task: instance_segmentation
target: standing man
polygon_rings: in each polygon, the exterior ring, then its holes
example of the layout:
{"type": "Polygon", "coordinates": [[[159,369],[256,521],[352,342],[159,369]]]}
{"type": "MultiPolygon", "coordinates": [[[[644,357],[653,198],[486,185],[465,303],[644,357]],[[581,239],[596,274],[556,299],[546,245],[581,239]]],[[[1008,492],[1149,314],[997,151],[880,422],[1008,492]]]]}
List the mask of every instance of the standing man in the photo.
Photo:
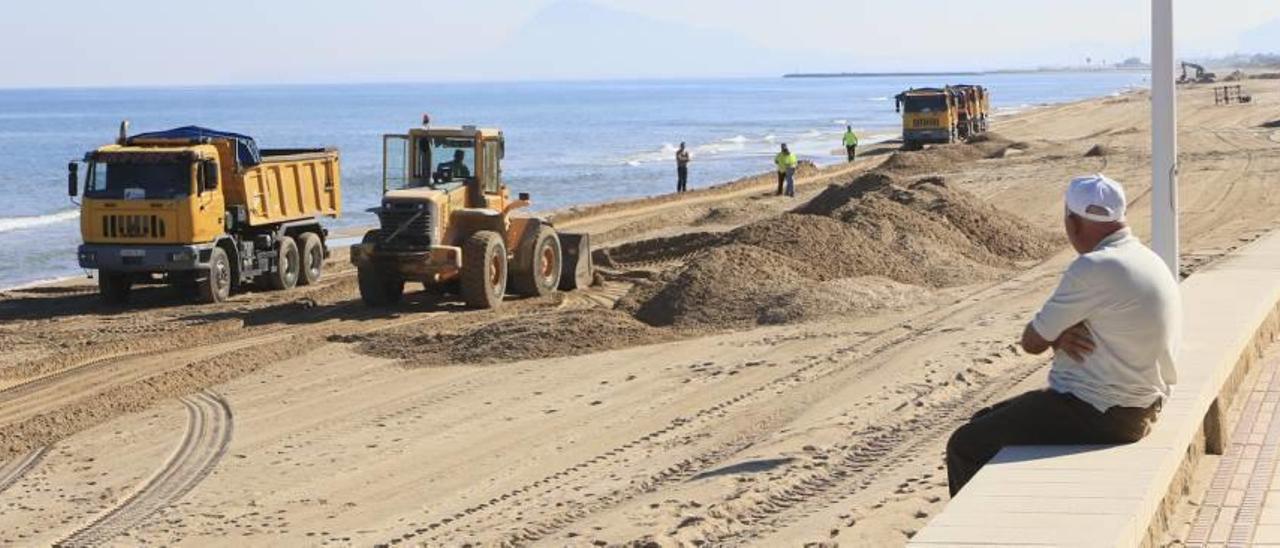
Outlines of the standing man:
{"type": "Polygon", "coordinates": [[[778,175],[778,184],[777,195],[783,195],[785,189],[785,194],[790,197],[794,197],[794,175],[798,165],[798,158],[790,151],[784,142],[781,146],[781,150],[775,157],[775,163],[778,175]]]}
{"type": "Polygon", "coordinates": [[[858,139],[851,126],[849,125],[843,137],[843,144],[847,152],[849,163],[855,162],[856,150],[858,143],[858,139]]]}
{"type": "Polygon", "coordinates": [[[1053,295],[1025,328],[1020,344],[1027,353],[1038,355],[1051,348],[1055,351],[1046,389],[1029,392],[981,411],[952,434],[945,454],[952,497],[1002,448],[1010,445],[1111,444],[1136,442],[1147,434],[1176,378],[1174,362],[1181,326],[1181,304],[1178,283],[1163,261],[1133,235],[1125,222],[1126,197],[1120,185],[1100,174],[1072,180],[1067,192],[1064,225],[1069,240],[1079,256],[1069,265],[1053,295]]]}
{"type": "Polygon", "coordinates": [[[678,179],[677,184],[677,193],[682,193],[687,191],[688,173],[688,164],[690,160],[690,155],[686,148],[686,144],[682,141],[676,154],[677,172],[678,179]]]}

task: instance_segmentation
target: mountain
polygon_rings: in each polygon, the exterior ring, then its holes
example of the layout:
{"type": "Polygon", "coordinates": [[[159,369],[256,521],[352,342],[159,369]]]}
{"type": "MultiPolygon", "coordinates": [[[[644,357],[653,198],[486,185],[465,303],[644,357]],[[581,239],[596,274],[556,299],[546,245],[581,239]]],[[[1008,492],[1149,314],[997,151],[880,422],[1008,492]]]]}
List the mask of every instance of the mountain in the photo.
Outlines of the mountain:
{"type": "MultiPolygon", "coordinates": [[[[770,75],[827,66],[851,66],[850,59],[829,55],[804,53],[764,47],[745,37],[726,31],[693,27],[643,16],[579,0],[565,0],[546,7],[515,32],[487,61],[501,72],[520,78],[617,78],[770,75]]],[[[785,35],[770,38],[785,39],[785,35]]]]}

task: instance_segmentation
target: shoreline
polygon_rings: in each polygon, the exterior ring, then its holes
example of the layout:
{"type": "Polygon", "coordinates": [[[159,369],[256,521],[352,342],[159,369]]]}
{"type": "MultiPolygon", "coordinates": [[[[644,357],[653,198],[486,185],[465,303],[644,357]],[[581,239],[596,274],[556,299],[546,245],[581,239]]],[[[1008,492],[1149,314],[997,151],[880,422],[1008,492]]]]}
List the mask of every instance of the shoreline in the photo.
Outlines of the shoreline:
{"type": "MultiPolygon", "coordinates": [[[[686,199],[698,199],[742,191],[743,188],[759,184],[759,178],[771,176],[770,171],[757,171],[732,179],[693,189],[683,194],[667,193],[615,199],[571,205],[535,213],[558,222],[571,223],[586,216],[598,214],[605,211],[634,207],[645,204],[664,204],[686,199]]],[[[1056,103],[1041,103],[1023,107],[1006,107],[994,111],[993,117],[1001,121],[1012,121],[1045,109],[1102,100],[1139,92],[1140,89],[1130,88],[1115,91],[1109,94],[1056,103]]],[[[34,288],[61,286],[76,280],[87,279],[79,275],[38,274],[32,279],[0,287],[0,293],[29,290],[34,288]]],[[[888,147],[900,139],[899,128],[895,127],[867,128],[863,131],[870,136],[865,140],[866,148],[861,147],[859,164],[873,151],[888,147]]],[[[807,175],[803,178],[829,176],[825,171],[848,165],[836,156],[831,156],[831,163],[810,162],[818,172],[807,175]]],[[[373,226],[361,225],[334,228],[335,239],[340,240],[355,238],[373,226]]],[[[64,210],[53,215],[64,215],[73,210],[64,210]]],[[[798,177],[797,184],[804,184],[798,177]]]]}

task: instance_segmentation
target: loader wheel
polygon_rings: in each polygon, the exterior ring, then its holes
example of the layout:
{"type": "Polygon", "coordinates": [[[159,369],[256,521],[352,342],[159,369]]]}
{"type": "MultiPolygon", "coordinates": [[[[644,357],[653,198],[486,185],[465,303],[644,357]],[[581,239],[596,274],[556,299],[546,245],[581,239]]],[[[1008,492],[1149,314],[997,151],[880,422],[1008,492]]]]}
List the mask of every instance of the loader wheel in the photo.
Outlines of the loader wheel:
{"type": "Polygon", "coordinates": [[[297,284],[301,268],[301,264],[298,247],[293,238],[286,236],[280,239],[278,246],[278,252],[276,268],[269,276],[270,287],[279,290],[291,289],[297,284]]]}
{"type": "Polygon", "coordinates": [[[131,291],[132,281],[127,274],[100,270],[98,273],[98,281],[101,299],[104,303],[114,305],[125,304],[128,300],[131,291]]]}
{"type": "Polygon", "coordinates": [[[369,307],[386,307],[394,305],[400,302],[403,296],[405,281],[396,274],[389,274],[374,267],[364,267],[358,269],[358,285],[362,299],[369,307]]]}
{"type": "Polygon", "coordinates": [[[562,268],[562,257],[560,241],[554,229],[546,226],[540,226],[532,238],[524,245],[529,246],[516,257],[523,262],[518,270],[513,270],[510,282],[513,292],[520,295],[535,297],[543,296],[554,292],[559,284],[562,268]]]}
{"type": "Polygon", "coordinates": [[[464,300],[469,307],[485,309],[498,307],[502,302],[507,284],[508,269],[506,248],[502,238],[494,231],[480,231],[468,238],[463,244],[463,266],[461,278],[461,289],[464,300]]]}
{"type": "Polygon", "coordinates": [[[317,282],[321,278],[324,259],[324,247],[320,238],[315,232],[304,232],[298,236],[298,242],[301,249],[300,256],[301,260],[300,269],[300,275],[298,279],[298,285],[310,285],[317,282]]]}
{"type": "Polygon", "coordinates": [[[232,268],[225,250],[219,247],[214,247],[210,253],[209,270],[205,277],[197,282],[198,295],[201,301],[207,303],[216,303],[225,301],[229,298],[232,282],[232,268]]]}

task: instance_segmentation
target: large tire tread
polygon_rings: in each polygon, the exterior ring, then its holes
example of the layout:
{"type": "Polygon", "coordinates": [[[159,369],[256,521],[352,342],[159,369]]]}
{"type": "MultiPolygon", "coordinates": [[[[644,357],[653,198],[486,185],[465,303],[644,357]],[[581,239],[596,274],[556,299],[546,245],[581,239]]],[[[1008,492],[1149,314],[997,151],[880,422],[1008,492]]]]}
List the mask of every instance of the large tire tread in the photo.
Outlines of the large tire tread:
{"type": "Polygon", "coordinates": [[[470,308],[489,309],[500,306],[507,286],[508,268],[505,245],[500,235],[492,231],[480,231],[469,237],[463,244],[463,266],[461,274],[461,290],[464,300],[470,308]]]}

